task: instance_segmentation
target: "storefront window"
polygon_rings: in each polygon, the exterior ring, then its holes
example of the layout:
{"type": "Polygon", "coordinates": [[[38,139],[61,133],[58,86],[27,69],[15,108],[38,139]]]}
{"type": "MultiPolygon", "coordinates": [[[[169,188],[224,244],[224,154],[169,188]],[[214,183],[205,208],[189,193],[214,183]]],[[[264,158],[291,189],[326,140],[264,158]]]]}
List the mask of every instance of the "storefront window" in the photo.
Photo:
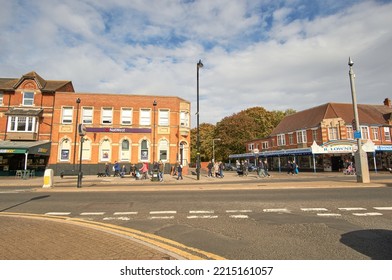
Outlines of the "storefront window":
{"type": "Polygon", "coordinates": [[[141,150],[140,159],[143,161],[147,161],[149,156],[148,153],[149,153],[148,148],[148,144],[147,140],[142,140],[141,145],[141,150]]]}

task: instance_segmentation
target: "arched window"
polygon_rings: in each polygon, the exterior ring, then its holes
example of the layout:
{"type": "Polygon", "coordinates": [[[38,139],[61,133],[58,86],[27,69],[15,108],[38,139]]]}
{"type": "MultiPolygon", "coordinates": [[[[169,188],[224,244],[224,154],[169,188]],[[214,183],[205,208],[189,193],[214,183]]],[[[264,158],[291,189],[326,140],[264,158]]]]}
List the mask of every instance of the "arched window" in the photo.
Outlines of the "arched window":
{"type": "Polygon", "coordinates": [[[59,157],[60,161],[69,161],[70,159],[70,155],[71,143],[69,139],[67,138],[63,138],[65,139],[61,140],[59,147],[59,157]]]}
{"type": "Polygon", "coordinates": [[[111,155],[111,144],[110,140],[106,138],[100,144],[100,160],[105,162],[106,161],[110,161],[111,155]]]}
{"type": "Polygon", "coordinates": [[[89,139],[85,137],[84,139],[83,146],[82,156],[82,160],[91,160],[91,143],[90,139],[89,139]]]}
{"type": "Polygon", "coordinates": [[[167,140],[163,139],[164,140],[160,140],[159,143],[158,150],[159,148],[159,160],[166,161],[168,160],[169,144],[167,140]]]}
{"type": "Polygon", "coordinates": [[[140,146],[140,157],[141,161],[148,161],[149,157],[148,141],[146,140],[142,140],[140,146]]]}
{"type": "Polygon", "coordinates": [[[131,157],[130,156],[130,144],[129,140],[125,139],[123,141],[122,139],[121,146],[120,157],[120,161],[129,161],[131,157]]]}

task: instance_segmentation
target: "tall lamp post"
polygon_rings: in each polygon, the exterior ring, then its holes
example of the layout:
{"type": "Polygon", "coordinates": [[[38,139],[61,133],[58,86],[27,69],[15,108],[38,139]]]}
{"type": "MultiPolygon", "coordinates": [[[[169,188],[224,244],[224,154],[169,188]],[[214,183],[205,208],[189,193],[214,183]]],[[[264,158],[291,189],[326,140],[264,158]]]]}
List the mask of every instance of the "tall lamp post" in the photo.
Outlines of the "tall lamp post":
{"type": "Polygon", "coordinates": [[[154,113],[153,111],[153,148],[152,146],[153,152],[153,159],[152,161],[154,165],[155,162],[155,136],[156,132],[155,134],[156,120],[156,110],[157,102],[155,99],[153,102],[154,113]]]}
{"type": "Polygon", "coordinates": [[[353,106],[354,116],[356,127],[355,126],[354,136],[357,140],[357,145],[358,147],[355,153],[355,164],[357,180],[358,183],[369,183],[370,179],[368,165],[368,161],[366,152],[362,149],[361,136],[361,132],[358,114],[357,104],[356,97],[355,85],[354,81],[355,77],[352,67],[354,64],[350,56],[348,63],[349,67],[350,87],[351,85],[352,102],[353,106]]]}
{"type": "Polygon", "coordinates": [[[196,164],[197,180],[200,180],[200,140],[199,121],[199,69],[203,67],[203,64],[200,59],[199,62],[197,64],[197,113],[196,111],[197,118],[197,160],[196,164]]]}
{"type": "Polygon", "coordinates": [[[219,138],[215,138],[217,139],[213,139],[213,162],[215,162],[215,143],[214,145],[215,141],[221,141],[221,139],[219,138]]]}
{"type": "Polygon", "coordinates": [[[74,140],[74,144],[73,161],[73,168],[74,172],[76,170],[75,166],[76,160],[76,145],[77,137],[78,131],[77,133],[78,127],[79,109],[79,107],[81,100],[82,99],[78,98],[76,100],[77,107],[76,118],[75,133],[74,140]]]}

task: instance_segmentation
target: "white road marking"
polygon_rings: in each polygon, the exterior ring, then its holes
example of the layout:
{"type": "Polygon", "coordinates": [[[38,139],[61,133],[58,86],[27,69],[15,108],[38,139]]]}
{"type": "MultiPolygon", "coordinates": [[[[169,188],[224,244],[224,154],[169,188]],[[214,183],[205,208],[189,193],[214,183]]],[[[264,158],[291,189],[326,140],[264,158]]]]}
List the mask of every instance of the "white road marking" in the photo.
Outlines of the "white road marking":
{"type": "Polygon", "coordinates": [[[374,209],[379,210],[392,210],[392,207],[373,207],[374,209]]]}
{"type": "Polygon", "coordinates": [[[147,218],[151,220],[156,219],[174,219],[174,216],[153,216],[151,217],[147,218]]]}
{"type": "Polygon", "coordinates": [[[84,213],[80,213],[80,215],[85,216],[101,215],[102,215],[106,214],[104,213],[106,212],[82,212],[84,213]]]}
{"type": "Polygon", "coordinates": [[[237,219],[239,218],[240,219],[246,219],[250,217],[247,215],[231,215],[228,217],[237,219]]]}
{"type": "Polygon", "coordinates": [[[337,217],[341,216],[341,214],[333,213],[317,213],[318,216],[327,217],[337,217]]]}
{"type": "Polygon", "coordinates": [[[195,211],[192,211],[192,210],[188,212],[191,214],[211,214],[215,212],[211,210],[203,210],[197,211],[199,210],[195,211]]]}
{"type": "Polygon", "coordinates": [[[188,219],[199,219],[197,218],[204,219],[214,219],[219,217],[215,215],[204,215],[202,216],[187,216],[188,219]]]}
{"type": "Polygon", "coordinates": [[[358,207],[350,207],[346,208],[338,208],[339,210],[344,211],[364,211],[368,210],[366,208],[358,207]]]}
{"type": "Polygon", "coordinates": [[[112,215],[136,215],[139,213],[137,212],[116,212],[112,215]]]}
{"type": "Polygon", "coordinates": [[[290,211],[288,209],[284,208],[278,208],[274,209],[263,209],[263,212],[274,213],[278,212],[282,212],[289,213],[290,211]]]}
{"type": "Polygon", "coordinates": [[[49,215],[64,216],[69,215],[72,213],[70,212],[49,212],[45,213],[45,215],[49,215]]]}
{"type": "Polygon", "coordinates": [[[149,212],[151,215],[158,214],[175,214],[178,212],[176,211],[151,211],[149,212]]]}
{"type": "Polygon", "coordinates": [[[131,219],[128,217],[106,217],[102,219],[105,220],[121,220],[128,221],[131,219]]]}
{"type": "Polygon", "coordinates": [[[252,210],[226,210],[226,213],[248,213],[252,212],[252,210]]]}
{"type": "Polygon", "coordinates": [[[324,208],[301,208],[302,211],[315,211],[313,212],[322,211],[328,211],[328,209],[324,208]]]}
{"type": "Polygon", "coordinates": [[[370,212],[366,213],[352,213],[353,215],[358,216],[379,216],[383,215],[382,213],[374,212],[370,212]]]}

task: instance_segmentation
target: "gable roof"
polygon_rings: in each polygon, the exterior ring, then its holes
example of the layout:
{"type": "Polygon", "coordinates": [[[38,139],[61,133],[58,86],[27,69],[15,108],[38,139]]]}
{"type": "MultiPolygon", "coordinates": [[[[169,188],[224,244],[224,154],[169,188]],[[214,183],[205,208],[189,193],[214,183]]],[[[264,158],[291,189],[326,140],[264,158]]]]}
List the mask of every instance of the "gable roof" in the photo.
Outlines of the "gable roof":
{"type": "MultiPolygon", "coordinates": [[[[298,112],[294,114],[285,117],[271,133],[271,135],[275,135],[283,133],[292,132],[299,130],[318,127],[323,120],[323,119],[342,118],[346,124],[351,124],[354,117],[353,108],[352,104],[344,103],[327,103],[322,105],[298,112]]],[[[381,105],[370,105],[358,104],[357,107],[360,124],[373,125],[377,125],[384,124],[388,125],[391,118],[392,110],[389,106],[381,105]]]]}
{"type": "Polygon", "coordinates": [[[59,80],[46,80],[36,73],[37,72],[32,71],[24,75],[20,78],[0,78],[0,90],[13,91],[17,89],[25,80],[34,80],[38,87],[42,92],[53,92],[62,90],[74,92],[73,86],[71,81],[59,80]],[[64,90],[68,87],[65,86],[71,86],[67,88],[71,90],[64,90]]]}

